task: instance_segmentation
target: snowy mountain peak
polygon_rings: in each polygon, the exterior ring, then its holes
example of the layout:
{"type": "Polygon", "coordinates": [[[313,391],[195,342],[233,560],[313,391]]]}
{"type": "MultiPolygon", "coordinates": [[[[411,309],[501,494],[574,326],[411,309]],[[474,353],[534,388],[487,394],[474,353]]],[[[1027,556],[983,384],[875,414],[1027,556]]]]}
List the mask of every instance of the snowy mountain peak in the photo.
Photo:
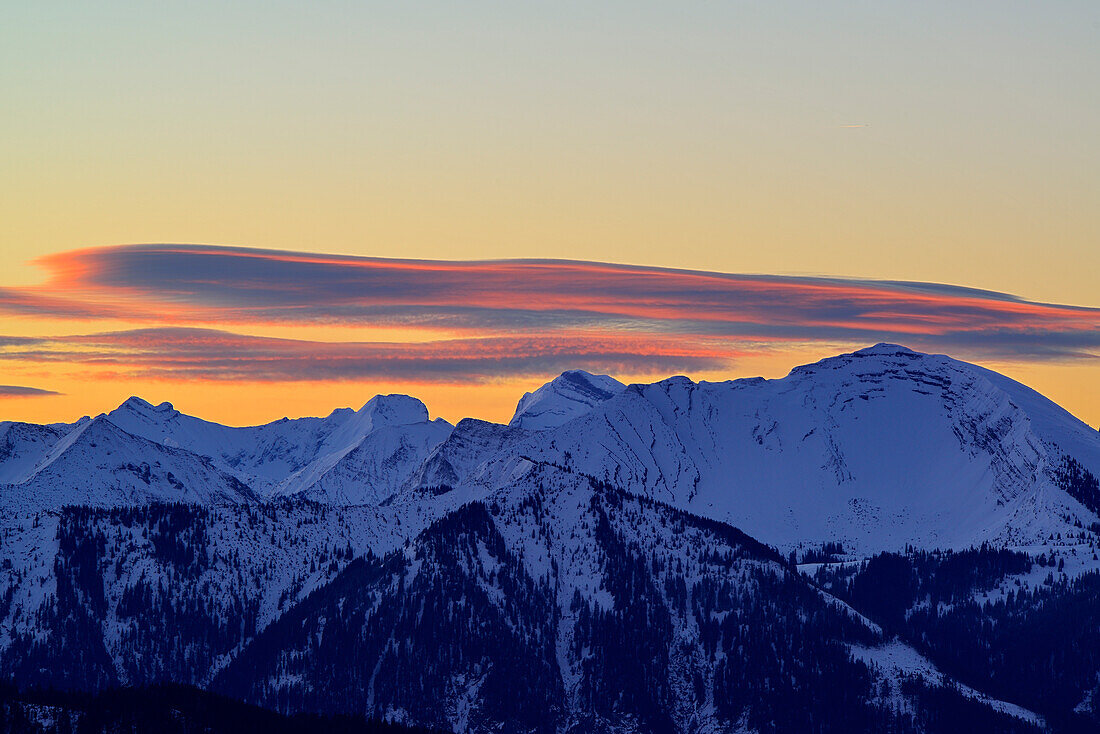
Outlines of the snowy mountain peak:
{"type": "Polygon", "coordinates": [[[593,407],[615,396],[625,389],[624,385],[610,376],[592,374],[582,370],[569,370],[533,392],[526,393],[520,400],[509,425],[532,430],[543,430],[557,427],[586,412],[593,407]]]}
{"type": "Polygon", "coordinates": [[[862,356],[905,356],[909,355],[918,356],[926,356],[904,346],[890,343],[879,343],[872,346],[857,350],[851,354],[862,356]]]}
{"type": "Polygon", "coordinates": [[[131,396],[118,407],[115,411],[126,411],[143,415],[154,415],[169,416],[176,413],[173,405],[169,402],[163,402],[158,405],[154,405],[147,401],[137,396],[131,396]]]}
{"type": "Polygon", "coordinates": [[[424,403],[417,398],[401,394],[391,394],[372,397],[356,414],[370,417],[372,427],[376,429],[386,425],[407,425],[426,422],[430,419],[428,410],[424,403]]]}
{"type": "Polygon", "coordinates": [[[910,364],[914,362],[927,361],[941,362],[948,359],[941,355],[930,355],[912,350],[904,346],[886,343],[881,343],[852,352],[828,357],[814,363],[797,366],[791,370],[790,376],[813,374],[828,370],[838,370],[854,365],[862,365],[872,363],[910,364]]]}

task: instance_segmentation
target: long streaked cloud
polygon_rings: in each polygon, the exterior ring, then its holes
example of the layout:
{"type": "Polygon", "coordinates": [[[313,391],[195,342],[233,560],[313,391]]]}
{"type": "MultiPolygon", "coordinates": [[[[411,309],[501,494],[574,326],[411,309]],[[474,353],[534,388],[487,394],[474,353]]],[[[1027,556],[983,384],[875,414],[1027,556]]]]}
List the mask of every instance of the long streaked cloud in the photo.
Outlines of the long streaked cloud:
{"type": "Polygon", "coordinates": [[[0,348],[0,362],[36,362],[90,367],[121,378],[146,377],[174,379],[273,381],[317,381],[373,378],[425,382],[484,381],[516,375],[542,375],[576,367],[625,374],[663,374],[719,368],[737,356],[730,346],[668,338],[656,339],[627,334],[575,334],[529,337],[497,337],[409,343],[327,342],[250,336],[212,329],[169,327],[73,336],[63,336],[24,340],[0,348]]]}
{"type": "Polygon", "coordinates": [[[0,398],[15,397],[39,397],[58,396],[64,394],[56,391],[26,386],[0,385],[0,398]]]}
{"type": "Polygon", "coordinates": [[[40,287],[0,289],[0,312],[42,318],[123,320],[141,328],[106,334],[36,338],[0,336],[0,360],[79,363],[117,370],[119,374],[193,378],[282,380],[393,377],[416,380],[488,379],[514,374],[545,374],[559,368],[581,367],[641,375],[715,369],[730,365],[740,350],[775,349],[791,343],[863,344],[890,341],[966,357],[1028,361],[1094,359],[1100,354],[1100,309],[1031,302],[1006,294],[941,284],[766,275],[743,275],[575,261],[531,260],[458,262],[369,258],[213,246],[136,245],[68,251],[40,259],[49,276],[40,287]],[[430,329],[453,337],[430,342],[321,342],[248,336],[248,330],[269,325],[356,325],[430,329]]]}

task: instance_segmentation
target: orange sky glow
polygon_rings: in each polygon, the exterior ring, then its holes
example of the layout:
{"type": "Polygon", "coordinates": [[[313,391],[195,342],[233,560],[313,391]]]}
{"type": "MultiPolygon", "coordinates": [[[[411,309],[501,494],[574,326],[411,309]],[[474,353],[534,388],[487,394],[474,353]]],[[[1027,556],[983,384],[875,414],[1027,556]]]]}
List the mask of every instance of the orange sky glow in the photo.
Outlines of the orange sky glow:
{"type": "Polygon", "coordinates": [[[570,367],[609,373],[625,381],[652,381],[678,372],[701,380],[784,375],[795,365],[884,340],[977,362],[1031,385],[1094,426],[1100,424],[1100,205],[1100,56],[1095,52],[1100,3],[1006,3],[993,13],[982,3],[712,3],[438,3],[410,7],[374,3],[104,2],[15,3],[0,26],[0,162],[0,420],[66,421],[111,409],[132,393],[234,426],[360,405],[377,392],[407,392],[424,399],[433,415],[507,420],[520,396],[570,367]]]}

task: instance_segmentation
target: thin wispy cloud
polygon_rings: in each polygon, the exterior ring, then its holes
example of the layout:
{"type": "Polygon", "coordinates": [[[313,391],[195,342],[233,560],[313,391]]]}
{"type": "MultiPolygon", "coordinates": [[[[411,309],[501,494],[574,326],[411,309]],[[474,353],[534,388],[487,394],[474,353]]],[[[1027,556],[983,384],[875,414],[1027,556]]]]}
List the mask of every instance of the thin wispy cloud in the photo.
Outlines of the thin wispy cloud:
{"type": "Polygon", "coordinates": [[[46,337],[0,348],[0,362],[32,362],[93,367],[121,378],[143,377],[224,381],[313,381],[373,379],[398,379],[413,382],[482,382],[504,377],[542,375],[577,368],[624,374],[663,374],[719,368],[737,357],[730,345],[707,345],[704,341],[622,334],[572,334],[461,339],[408,343],[360,342],[325,342],[252,336],[211,329],[168,327],[86,335],[46,337]]]}
{"type": "Polygon", "coordinates": [[[26,386],[0,385],[0,398],[21,397],[39,397],[58,396],[64,394],[56,391],[26,386]]]}

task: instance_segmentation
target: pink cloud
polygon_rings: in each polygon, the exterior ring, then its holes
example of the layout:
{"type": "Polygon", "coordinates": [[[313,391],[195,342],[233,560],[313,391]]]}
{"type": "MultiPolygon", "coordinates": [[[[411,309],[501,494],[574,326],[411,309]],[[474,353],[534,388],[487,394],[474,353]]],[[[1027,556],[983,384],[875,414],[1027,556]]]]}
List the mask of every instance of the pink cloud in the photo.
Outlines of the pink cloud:
{"type": "MultiPolygon", "coordinates": [[[[542,341],[584,331],[588,345],[636,337],[649,344],[661,336],[676,336],[684,345],[722,338],[740,344],[781,341],[866,343],[894,340],[929,350],[1027,360],[1095,358],[1100,351],[1100,309],[1030,302],[1009,295],[947,285],[765,275],[743,275],[572,261],[425,261],[323,255],[211,246],[137,245],[69,251],[40,260],[51,276],[41,287],[0,290],[0,309],[13,313],[76,318],[125,318],[131,322],[162,325],[344,324],[437,329],[468,337],[501,337],[518,334],[542,341]]],[[[404,345],[405,354],[414,354],[419,347],[404,345]]]]}

